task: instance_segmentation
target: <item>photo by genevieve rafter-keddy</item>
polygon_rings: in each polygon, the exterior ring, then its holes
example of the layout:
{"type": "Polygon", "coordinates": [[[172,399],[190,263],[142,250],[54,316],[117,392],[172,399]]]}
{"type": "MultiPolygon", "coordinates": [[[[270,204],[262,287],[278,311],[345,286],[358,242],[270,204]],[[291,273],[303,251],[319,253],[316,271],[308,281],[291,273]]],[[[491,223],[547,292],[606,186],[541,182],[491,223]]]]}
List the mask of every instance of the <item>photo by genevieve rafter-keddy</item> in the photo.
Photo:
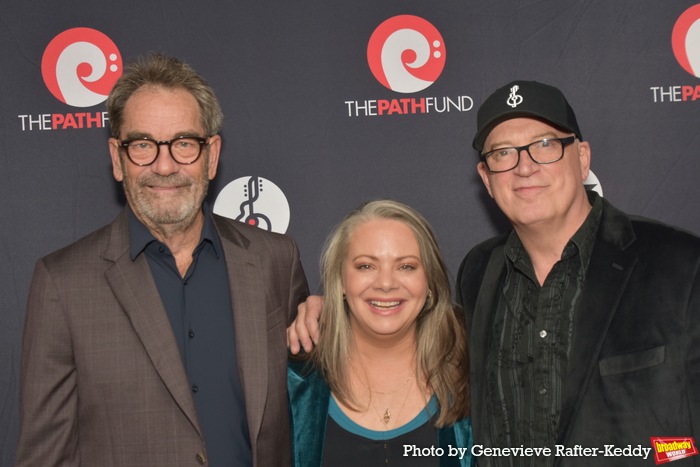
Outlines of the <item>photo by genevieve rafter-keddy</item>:
{"type": "Polygon", "coordinates": [[[641,460],[654,459],[657,465],[692,456],[699,455],[693,437],[651,437],[651,446],[633,445],[620,446],[609,444],[598,447],[587,447],[580,445],[569,446],[557,445],[553,447],[487,447],[477,444],[467,448],[449,445],[445,448],[439,447],[420,447],[413,445],[404,445],[404,457],[455,457],[461,459],[469,455],[476,459],[487,457],[569,457],[592,458],[596,457],[613,458],[636,458],[641,460]]]}

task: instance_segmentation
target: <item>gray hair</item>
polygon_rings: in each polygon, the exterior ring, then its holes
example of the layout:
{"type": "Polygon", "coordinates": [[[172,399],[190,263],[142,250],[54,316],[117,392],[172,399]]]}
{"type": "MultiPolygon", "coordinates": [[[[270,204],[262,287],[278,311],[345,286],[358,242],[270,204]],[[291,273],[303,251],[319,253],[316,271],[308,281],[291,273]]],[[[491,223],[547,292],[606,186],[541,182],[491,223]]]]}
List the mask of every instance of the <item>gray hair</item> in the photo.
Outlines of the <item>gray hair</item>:
{"type": "Polygon", "coordinates": [[[125,68],[125,72],[116,82],[108,97],[106,103],[112,134],[115,138],[119,138],[123,121],[123,112],[129,98],[140,89],[145,86],[151,86],[169,89],[183,89],[191,93],[197,102],[200,109],[200,119],[207,136],[217,135],[221,130],[223,119],[223,113],[213,90],[203,78],[190,66],[177,59],[154,52],[146,56],[142,56],[135,62],[125,68]]]}

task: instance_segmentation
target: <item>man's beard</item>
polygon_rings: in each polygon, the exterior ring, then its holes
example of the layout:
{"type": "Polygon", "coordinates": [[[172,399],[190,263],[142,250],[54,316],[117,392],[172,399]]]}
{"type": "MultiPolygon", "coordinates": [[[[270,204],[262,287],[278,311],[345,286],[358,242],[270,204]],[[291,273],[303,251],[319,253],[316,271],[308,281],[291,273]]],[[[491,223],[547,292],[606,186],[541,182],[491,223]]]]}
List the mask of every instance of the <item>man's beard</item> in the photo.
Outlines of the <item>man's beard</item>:
{"type": "Polygon", "coordinates": [[[136,215],[149,229],[166,230],[186,230],[194,221],[201,208],[209,187],[208,170],[208,157],[206,157],[201,178],[196,179],[180,174],[174,174],[166,176],[145,172],[135,179],[130,178],[125,167],[126,162],[122,158],[123,186],[127,200],[132,210],[136,215]],[[162,187],[179,186],[180,193],[167,199],[151,191],[147,186],[158,186],[162,187]]]}

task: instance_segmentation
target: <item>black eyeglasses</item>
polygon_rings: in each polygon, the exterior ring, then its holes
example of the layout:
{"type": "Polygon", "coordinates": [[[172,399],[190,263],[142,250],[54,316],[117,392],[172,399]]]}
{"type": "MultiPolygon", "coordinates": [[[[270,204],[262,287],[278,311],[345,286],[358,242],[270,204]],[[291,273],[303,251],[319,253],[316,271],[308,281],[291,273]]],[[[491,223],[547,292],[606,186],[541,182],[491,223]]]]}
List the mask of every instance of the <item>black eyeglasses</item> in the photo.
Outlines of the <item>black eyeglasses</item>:
{"type": "Polygon", "coordinates": [[[168,146],[169,152],[174,161],[183,165],[189,165],[197,161],[202,151],[203,147],[209,144],[208,139],[195,136],[180,136],[168,141],[158,141],[148,137],[128,139],[118,143],[120,147],[124,148],[129,159],[133,163],[139,166],[147,166],[153,164],[158,157],[160,145],[164,145],[168,146]]]}
{"type": "Polygon", "coordinates": [[[500,148],[481,154],[480,158],[486,165],[490,172],[495,173],[507,172],[516,168],[520,161],[520,154],[524,149],[528,154],[532,161],[538,164],[550,164],[558,161],[562,159],[564,154],[564,148],[575,141],[576,135],[562,138],[549,138],[536,141],[524,146],[516,147],[508,147],[500,148]]]}

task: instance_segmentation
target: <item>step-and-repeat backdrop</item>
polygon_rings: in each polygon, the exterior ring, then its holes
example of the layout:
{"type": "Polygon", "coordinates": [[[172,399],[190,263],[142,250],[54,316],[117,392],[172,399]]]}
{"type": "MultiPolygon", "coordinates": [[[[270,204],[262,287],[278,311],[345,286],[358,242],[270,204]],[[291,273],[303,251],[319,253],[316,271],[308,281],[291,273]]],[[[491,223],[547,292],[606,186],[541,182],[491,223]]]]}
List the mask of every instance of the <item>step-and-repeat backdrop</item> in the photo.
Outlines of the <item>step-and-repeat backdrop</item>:
{"type": "Polygon", "coordinates": [[[586,183],[627,212],[653,217],[700,234],[700,5],[696,1],[640,0],[548,0],[535,2],[450,0],[256,1],[183,0],[176,2],[23,2],[2,0],[0,8],[0,322],[0,466],[12,466],[18,434],[19,352],[29,282],[35,260],[112,220],[125,203],[119,186],[112,179],[107,143],[109,131],[103,101],[127,61],[156,49],[192,64],[216,89],[225,113],[222,163],[208,200],[218,213],[292,236],[298,241],[310,284],[318,289],[318,253],[331,226],[362,201],[382,197],[394,198],[418,208],[435,227],[452,274],[469,247],[509,226],[484,191],[476,172],[477,156],[471,146],[478,106],[492,90],[514,79],[534,79],[556,85],[565,92],[577,113],[584,137],[592,146],[592,176],[586,183]]]}

